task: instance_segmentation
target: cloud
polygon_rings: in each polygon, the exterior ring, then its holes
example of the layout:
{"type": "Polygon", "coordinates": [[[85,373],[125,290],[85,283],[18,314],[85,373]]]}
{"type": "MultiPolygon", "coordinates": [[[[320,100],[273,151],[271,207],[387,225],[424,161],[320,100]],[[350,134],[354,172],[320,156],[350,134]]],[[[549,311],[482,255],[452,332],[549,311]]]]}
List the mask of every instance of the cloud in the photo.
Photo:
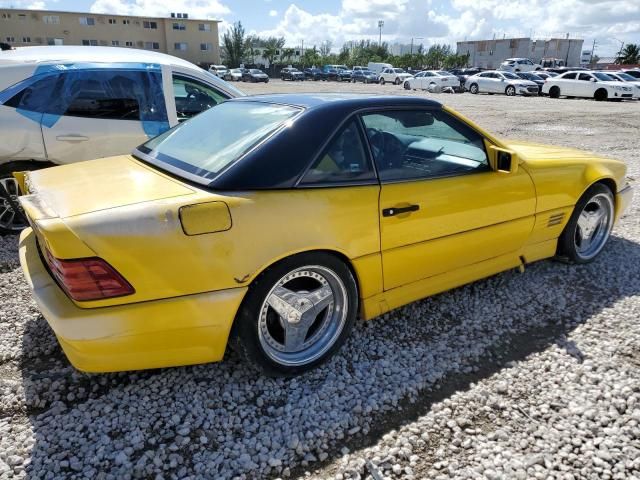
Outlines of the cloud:
{"type": "Polygon", "coordinates": [[[271,17],[275,17],[278,16],[278,11],[276,10],[270,10],[269,12],[269,16],[271,17]]]}
{"type": "Polygon", "coordinates": [[[178,12],[187,12],[191,18],[210,18],[219,19],[225,15],[231,14],[231,9],[227,6],[218,0],[173,0],[168,8],[167,1],[161,0],[96,0],[89,9],[94,13],[109,13],[125,15],[133,15],[167,17],[169,11],[178,12]]]}
{"type": "Polygon", "coordinates": [[[47,6],[45,1],[39,0],[0,0],[0,8],[8,8],[23,9],[40,10],[45,9],[47,6]]]}

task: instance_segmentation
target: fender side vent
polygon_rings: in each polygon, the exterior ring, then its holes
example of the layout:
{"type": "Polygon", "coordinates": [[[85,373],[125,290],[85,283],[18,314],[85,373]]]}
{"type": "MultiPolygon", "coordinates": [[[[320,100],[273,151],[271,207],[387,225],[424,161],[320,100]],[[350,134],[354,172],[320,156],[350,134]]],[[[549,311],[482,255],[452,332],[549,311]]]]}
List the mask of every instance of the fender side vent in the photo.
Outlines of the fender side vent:
{"type": "Polygon", "coordinates": [[[556,226],[562,224],[564,220],[565,214],[566,213],[560,213],[556,214],[550,215],[547,226],[550,227],[556,226]]]}

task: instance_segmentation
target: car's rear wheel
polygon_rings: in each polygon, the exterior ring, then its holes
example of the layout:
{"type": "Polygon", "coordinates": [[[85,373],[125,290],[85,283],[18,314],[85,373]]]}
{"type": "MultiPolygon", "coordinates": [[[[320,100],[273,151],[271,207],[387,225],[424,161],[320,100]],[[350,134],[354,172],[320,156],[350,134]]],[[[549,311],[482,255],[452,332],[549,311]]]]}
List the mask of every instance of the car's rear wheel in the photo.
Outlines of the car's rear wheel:
{"type": "Polygon", "coordinates": [[[473,83],[474,84],[471,84],[469,89],[470,93],[474,94],[478,94],[479,92],[479,88],[477,84],[473,83]]]}
{"type": "Polygon", "coordinates": [[[613,225],[615,208],[613,194],[609,188],[603,184],[597,183],[590,187],[583,195],[577,203],[569,221],[560,237],[558,244],[558,256],[574,263],[587,263],[593,260],[601,251],[609,238],[613,225]]]}
{"type": "Polygon", "coordinates": [[[235,339],[240,351],[250,362],[269,375],[294,375],[310,370],[328,359],[340,346],[348,336],[357,316],[358,295],[356,282],[348,266],[335,256],[321,251],[296,255],[282,261],[265,271],[250,287],[238,313],[234,327],[235,339]]]}
{"type": "Polygon", "coordinates": [[[11,172],[21,170],[26,170],[27,168],[14,163],[0,167],[0,187],[3,187],[0,191],[0,235],[17,234],[29,225],[20,210],[18,198],[19,194],[19,189],[17,180],[13,176],[11,172]]]}
{"type": "Polygon", "coordinates": [[[594,99],[597,101],[603,101],[607,100],[608,95],[606,90],[601,88],[602,89],[598,89],[594,94],[594,99]]]}
{"type": "Polygon", "coordinates": [[[560,96],[560,88],[556,86],[553,86],[549,91],[549,96],[552,98],[559,98],[560,96]]]}
{"type": "Polygon", "coordinates": [[[516,91],[514,86],[508,86],[505,90],[505,94],[508,96],[514,96],[516,95],[516,91]]]}

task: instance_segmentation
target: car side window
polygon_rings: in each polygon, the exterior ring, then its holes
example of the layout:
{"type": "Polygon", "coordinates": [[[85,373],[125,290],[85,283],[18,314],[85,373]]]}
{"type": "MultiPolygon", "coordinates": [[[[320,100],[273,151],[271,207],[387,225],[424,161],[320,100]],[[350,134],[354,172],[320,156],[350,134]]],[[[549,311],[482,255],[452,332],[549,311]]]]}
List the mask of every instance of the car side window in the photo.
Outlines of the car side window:
{"type": "Polygon", "coordinates": [[[61,75],[50,75],[32,82],[25,81],[25,86],[19,88],[17,92],[4,103],[5,106],[33,112],[47,113],[53,99],[59,99],[63,80],[61,75]]]}
{"type": "Polygon", "coordinates": [[[336,134],[305,174],[300,183],[302,185],[311,185],[343,183],[355,183],[375,180],[375,173],[366,153],[362,136],[356,119],[352,119],[336,134]]]}
{"type": "Polygon", "coordinates": [[[580,73],[578,79],[579,80],[586,81],[590,81],[592,77],[591,76],[591,75],[584,73],[580,73]]]}
{"type": "Polygon", "coordinates": [[[576,79],[576,73],[569,73],[564,75],[560,78],[565,79],[576,79]]]}
{"type": "Polygon", "coordinates": [[[489,167],[483,137],[471,128],[443,110],[398,110],[366,114],[362,117],[381,182],[434,178],[488,171],[489,167]]]}
{"type": "Polygon", "coordinates": [[[173,74],[172,78],[177,117],[180,122],[188,119],[226,100],[228,97],[212,87],[190,77],[178,74],[173,74]]]}

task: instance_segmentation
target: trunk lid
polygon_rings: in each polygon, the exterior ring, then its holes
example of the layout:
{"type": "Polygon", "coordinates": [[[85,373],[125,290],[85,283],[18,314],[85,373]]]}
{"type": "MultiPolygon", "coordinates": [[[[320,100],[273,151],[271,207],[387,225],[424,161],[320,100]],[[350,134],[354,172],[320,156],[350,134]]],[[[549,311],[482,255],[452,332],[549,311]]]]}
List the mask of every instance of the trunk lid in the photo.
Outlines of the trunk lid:
{"type": "Polygon", "coordinates": [[[127,155],[82,162],[31,172],[27,178],[28,193],[37,196],[39,201],[58,217],[63,218],[140,203],[193,194],[194,190],[182,183],[127,155]]]}

